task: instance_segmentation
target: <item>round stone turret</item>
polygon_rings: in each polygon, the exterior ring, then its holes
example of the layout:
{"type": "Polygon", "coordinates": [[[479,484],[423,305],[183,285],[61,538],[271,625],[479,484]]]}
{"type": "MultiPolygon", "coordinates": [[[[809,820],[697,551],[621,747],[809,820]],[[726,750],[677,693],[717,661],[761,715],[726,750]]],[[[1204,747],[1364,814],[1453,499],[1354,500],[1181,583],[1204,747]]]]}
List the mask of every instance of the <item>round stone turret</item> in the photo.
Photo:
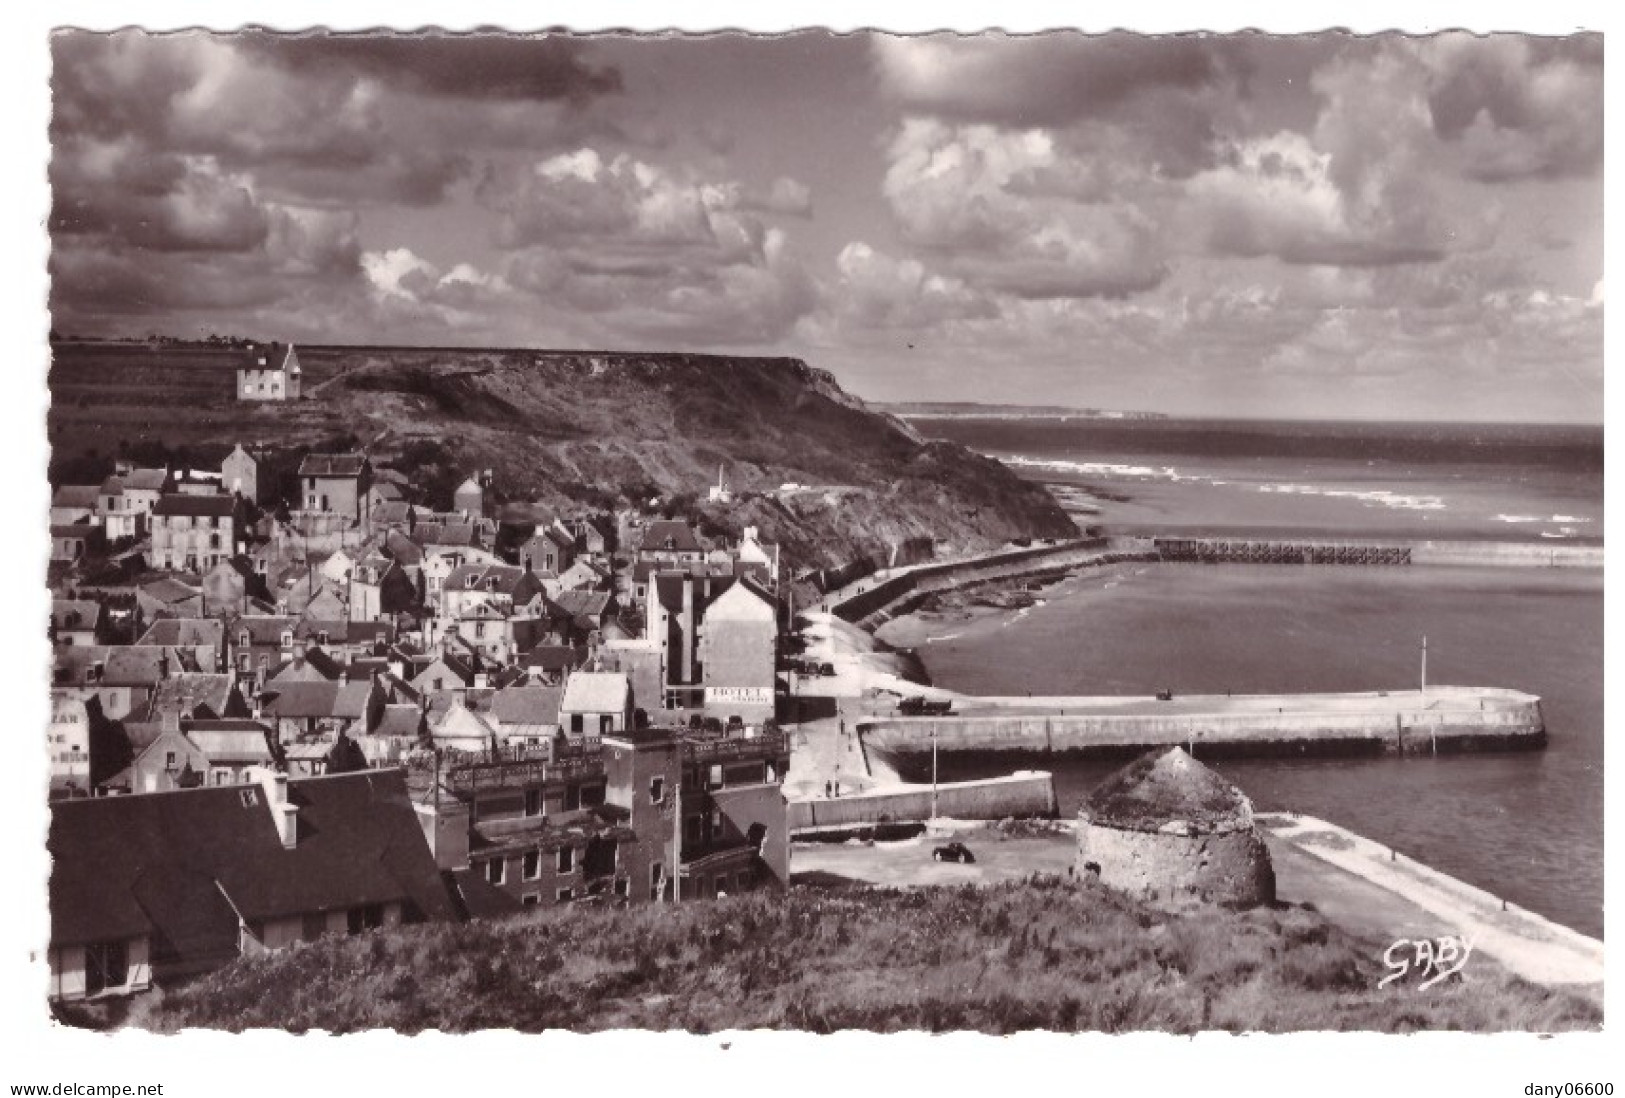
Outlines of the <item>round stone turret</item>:
{"type": "Polygon", "coordinates": [[[1239,789],[1177,747],[1147,753],[1106,780],[1090,796],[1079,811],[1077,868],[1080,874],[1096,876],[1104,884],[1155,903],[1171,905],[1202,901],[1254,904],[1274,902],[1275,878],[1269,853],[1254,822],[1251,802],[1239,789]]]}

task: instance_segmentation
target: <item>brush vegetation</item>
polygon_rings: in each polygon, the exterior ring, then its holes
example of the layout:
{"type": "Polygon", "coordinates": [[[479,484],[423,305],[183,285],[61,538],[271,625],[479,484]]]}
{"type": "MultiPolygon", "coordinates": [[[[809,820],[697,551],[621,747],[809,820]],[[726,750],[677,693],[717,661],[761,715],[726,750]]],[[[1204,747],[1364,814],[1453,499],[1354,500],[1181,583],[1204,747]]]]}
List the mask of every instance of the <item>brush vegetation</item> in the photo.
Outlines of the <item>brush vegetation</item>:
{"type": "Polygon", "coordinates": [[[1554,1031],[1600,1027],[1601,1009],[1586,999],[1525,984],[1486,960],[1469,965],[1460,982],[1378,989],[1381,947],[1357,941],[1305,907],[1159,912],[1092,884],[1051,876],[1015,883],[911,890],[794,888],[787,894],[755,894],[676,908],[648,906],[619,911],[582,907],[541,910],[505,921],[410,927],[316,942],[268,957],[243,960],[189,985],[138,1002],[125,1024],[166,1032],[189,1028],[355,1031],[596,1030],[627,1028],[705,1032],[744,1029],[926,1031],[1227,1031],[1376,1030],[1554,1031]]]}

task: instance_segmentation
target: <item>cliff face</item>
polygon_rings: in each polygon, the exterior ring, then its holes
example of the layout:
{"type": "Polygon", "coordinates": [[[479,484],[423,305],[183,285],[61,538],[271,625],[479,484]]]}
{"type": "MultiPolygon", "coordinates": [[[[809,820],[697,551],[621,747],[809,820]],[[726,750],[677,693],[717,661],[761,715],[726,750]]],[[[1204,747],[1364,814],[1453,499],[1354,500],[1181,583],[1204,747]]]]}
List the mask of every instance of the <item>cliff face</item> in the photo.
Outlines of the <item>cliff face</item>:
{"type": "MultiPolygon", "coordinates": [[[[710,527],[731,532],[755,524],[799,566],[831,566],[917,538],[933,538],[949,549],[981,548],[1019,537],[1070,537],[1076,528],[1045,491],[955,444],[925,441],[901,420],[872,410],[842,389],[831,375],[797,360],[690,355],[301,347],[308,396],[298,404],[249,408],[213,394],[207,419],[198,417],[186,440],[198,444],[245,440],[287,445],[311,444],[338,433],[354,433],[377,459],[388,460],[426,439],[440,443],[462,469],[492,468],[500,495],[561,506],[695,495],[688,507],[710,527]],[[704,502],[720,466],[737,500],[726,507],[704,502]],[[777,491],[786,484],[808,486],[805,490],[777,491]]],[[[94,400],[63,410],[79,424],[95,421],[94,400]]]]}

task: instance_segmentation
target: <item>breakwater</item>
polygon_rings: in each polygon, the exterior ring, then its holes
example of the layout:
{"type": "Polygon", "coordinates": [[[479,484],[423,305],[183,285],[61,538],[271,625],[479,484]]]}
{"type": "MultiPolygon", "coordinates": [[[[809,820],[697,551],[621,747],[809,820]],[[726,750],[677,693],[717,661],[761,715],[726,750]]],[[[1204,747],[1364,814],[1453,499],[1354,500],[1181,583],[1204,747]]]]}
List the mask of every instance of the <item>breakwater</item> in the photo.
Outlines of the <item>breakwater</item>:
{"type": "Polygon", "coordinates": [[[1323,756],[1441,754],[1480,751],[1537,750],[1547,745],[1539,698],[1516,691],[1489,688],[1435,687],[1425,691],[1347,694],[1196,696],[1166,700],[1131,698],[965,698],[953,714],[935,717],[875,716],[856,725],[865,750],[885,762],[886,756],[938,751],[1074,752],[1084,756],[1116,757],[1158,747],[1182,745],[1199,757],[1323,756]]]}
{"type": "Polygon", "coordinates": [[[1428,540],[1378,541],[1358,539],[1271,538],[1262,537],[1161,535],[1145,538],[1122,539],[1125,546],[1149,545],[1158,560],[1171,563],[1392,566],[1435,565],[1556,568],[1602,567],[1604,555],[1601,545],[1550,544],[1521,542],[1428,540]]]}
{"type": "Polygon", "coordinates": [[[926,821],[934,816],[958,819],[984,820],[1055,816],[1058,808],[1052,775],[1041,771],[1023,771],[1003,777],[939,784],[935,796],[935,813],[930,785],[899,785],[832,798],[808,797],[791,799],[788,804],[789,827],[792,832],[890,823],[926,821]]]}

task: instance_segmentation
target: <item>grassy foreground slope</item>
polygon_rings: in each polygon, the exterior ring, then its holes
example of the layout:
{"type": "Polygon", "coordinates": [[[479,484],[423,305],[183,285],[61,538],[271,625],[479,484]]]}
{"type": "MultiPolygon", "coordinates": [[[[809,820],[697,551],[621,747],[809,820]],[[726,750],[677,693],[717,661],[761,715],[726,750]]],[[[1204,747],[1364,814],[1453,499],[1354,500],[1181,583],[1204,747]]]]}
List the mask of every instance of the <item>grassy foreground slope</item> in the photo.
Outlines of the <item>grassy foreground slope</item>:
{"type": "Polygon", "coordinates": [[[1097,887],[1057,877],[996,886],[863,891],[795,888],[787,895],[744,896],[673,909],[548,909],[503,922],[412,928],[319,942],[268,958],[245,960],[180,990],[140,1003],[127,1024],[168,1032],[190,1027],[349,1031],[385,1027],[402,1031],[676,1029],[703,1032],[750,1028],[906,1030],[1231,1031],[1376,1030],[1553,1031],[1600,1026],[1599,1008],[1577,997],[1527,985],[1489,964],[1468,967],[1461,983],[1379,989],[1380,949],[1352,939],[1304,907],[1163,914],[1097,887]]]}
{"type": "Polygon", "coordinates": [[[1042,488],[955,444],[924,440],[907,425],[844,392],[832,376],[795,359],[669,354],[353,347],[301,347],[306,399],[290,404],[248,405],[233,399],[230,356],[193,348],[61,344],[53,350],[51,442],[64,456],[98,445],[105,455],[124,442],[154,442],[223,454],[237,441],[289,448],[324,445],[347,435],[385,461],[418,443],[445,447],[456,469],[492,468],[500,495],[561,506],[704,496],[721,468],[735,491],[764,493],[792,482],[829,491],[755,496],[725,508],[690,504],[687,510],[724,532],[755,524],[799,565],[834,565],[919,538],[935,538],[944,551],[986,548],[1016,538],[1074,536],[1077,529],[1042,488]]]}

